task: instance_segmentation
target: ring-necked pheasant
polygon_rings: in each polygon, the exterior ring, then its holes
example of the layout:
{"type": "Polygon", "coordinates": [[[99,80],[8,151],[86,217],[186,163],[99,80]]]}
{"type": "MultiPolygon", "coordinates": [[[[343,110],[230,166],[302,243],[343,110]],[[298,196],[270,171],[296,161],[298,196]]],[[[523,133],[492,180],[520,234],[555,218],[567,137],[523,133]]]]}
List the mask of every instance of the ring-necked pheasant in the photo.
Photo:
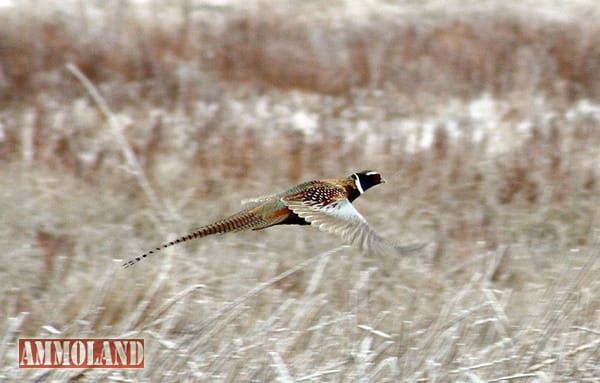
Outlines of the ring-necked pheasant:
{"type": "Polygon", "coordinates": [[[155,248],[124,263],[122,267],[128,267],[165,248],[187,241],[212,235],[247,230],[259,230],[276,225],[289,224],[306,225],[311,224],[326,232],[340,235],[345,241],[358,246],[364,252],[405,253],[422,249],[423,244],[399,246],[384,239],[374,232],[360,213],[353,207],[352,202],[370,188],[385,182],[380,173],[373,171],[362,171],[352,174],[349,178],[315,180],[300,184],[282,193],[256,199],[245,209],[227,218],[199,228],[189,234],[155,248]]]}

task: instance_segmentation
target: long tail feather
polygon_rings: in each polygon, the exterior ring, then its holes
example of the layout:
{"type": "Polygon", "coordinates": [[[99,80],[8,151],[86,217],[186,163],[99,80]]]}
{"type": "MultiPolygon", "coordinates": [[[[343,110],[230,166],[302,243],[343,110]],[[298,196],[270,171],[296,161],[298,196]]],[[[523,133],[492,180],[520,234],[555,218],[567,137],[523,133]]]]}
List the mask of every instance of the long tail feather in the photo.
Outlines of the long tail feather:
{"type": "Polygon", "coordinates": [[[232,216],[208,225],[199,228],[188,234],[170,242],[166,243],[128,261],[121,266],[127,268],[132,266],[151,255],[156,253],[166,248],[188,241],[212,235],[246,230],[261,227],[265,225],[265,221],[261,215],[257,215],[253,210],[245,210],[232,216]]]}

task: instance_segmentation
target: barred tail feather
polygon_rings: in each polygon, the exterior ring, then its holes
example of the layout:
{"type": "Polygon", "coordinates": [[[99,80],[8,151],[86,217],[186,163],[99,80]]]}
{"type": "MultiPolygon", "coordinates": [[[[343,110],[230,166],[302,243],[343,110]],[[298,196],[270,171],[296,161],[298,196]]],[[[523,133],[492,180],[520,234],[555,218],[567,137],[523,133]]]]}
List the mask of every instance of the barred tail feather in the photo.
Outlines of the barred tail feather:
{"type": "Polygon", "coordinates": [[[246,210],[232,216],[208,225],[200,227],[188,234],[170,242],[166,243],[130,260],[122,265],[124,269],[132,266],[151,255],[156,253],[166,248],[188,241],[212,235],[233,232],[262,227],[265,223],[262,217],[258,215],[252,210],[246,210]]]}

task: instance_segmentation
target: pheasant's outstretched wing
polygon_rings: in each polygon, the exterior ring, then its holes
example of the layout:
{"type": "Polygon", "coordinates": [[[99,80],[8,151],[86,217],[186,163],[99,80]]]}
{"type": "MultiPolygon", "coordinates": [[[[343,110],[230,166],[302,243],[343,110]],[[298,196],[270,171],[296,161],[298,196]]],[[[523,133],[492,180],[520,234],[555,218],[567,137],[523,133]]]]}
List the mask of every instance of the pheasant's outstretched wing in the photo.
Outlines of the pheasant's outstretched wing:
{"type": "Polygon", "coordinates": [[[323,231],[338,235],[347,242],[357,246],[364,252],[378,254],[404,254],[422,249],[426,244],[419,244],[404,246],[397,245],[383,238],[372,229],[365,219],[345,196],[344,189],[333,185],[326,191],[320,190],[319,193],[325,193],[330,197],[327,203],[306,198],[306,191],[293,195],[281,198],[289,209],[323,231]]]}

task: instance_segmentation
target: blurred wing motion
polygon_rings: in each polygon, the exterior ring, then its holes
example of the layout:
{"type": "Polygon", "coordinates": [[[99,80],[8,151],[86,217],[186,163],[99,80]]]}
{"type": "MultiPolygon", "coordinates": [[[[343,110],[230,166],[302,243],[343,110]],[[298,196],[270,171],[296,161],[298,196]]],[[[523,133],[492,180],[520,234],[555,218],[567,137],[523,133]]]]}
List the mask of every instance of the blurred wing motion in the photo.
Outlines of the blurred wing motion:
{"type": "Polygon", "coordinates": [[[371,254],[405,254],[422,249],[427,244],[414,244],[406,246],[397,245],[383,238],[372,229],[364,218],[344,195],[342,190],[333,192],[339,198],[326,204],[317,201],[297,199],[292,196],[284,197],[283,200],[290,210],[311,224],[323,231],[338,235],[347,242],[358,247],[363,252],[371,254]]]}

